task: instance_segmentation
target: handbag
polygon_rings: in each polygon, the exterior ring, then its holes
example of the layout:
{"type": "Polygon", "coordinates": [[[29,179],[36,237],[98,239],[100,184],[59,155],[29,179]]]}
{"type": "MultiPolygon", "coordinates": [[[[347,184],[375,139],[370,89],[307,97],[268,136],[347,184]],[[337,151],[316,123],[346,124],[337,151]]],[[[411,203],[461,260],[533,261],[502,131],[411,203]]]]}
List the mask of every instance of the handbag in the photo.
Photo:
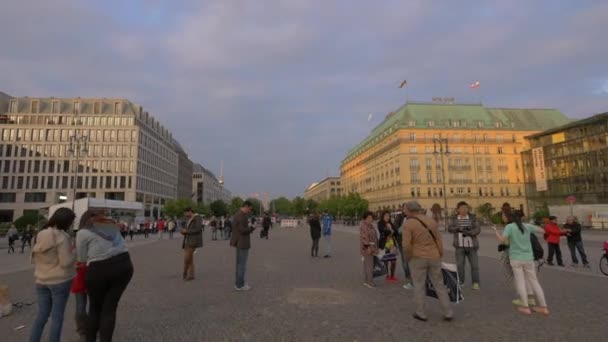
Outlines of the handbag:
{"type": "Polygon", "coordinates": [[[373,256],[373,276],[374,278],[383,276],[387,275],[388,272],[386,267],[380,260],[377,256],[373,256]]]}

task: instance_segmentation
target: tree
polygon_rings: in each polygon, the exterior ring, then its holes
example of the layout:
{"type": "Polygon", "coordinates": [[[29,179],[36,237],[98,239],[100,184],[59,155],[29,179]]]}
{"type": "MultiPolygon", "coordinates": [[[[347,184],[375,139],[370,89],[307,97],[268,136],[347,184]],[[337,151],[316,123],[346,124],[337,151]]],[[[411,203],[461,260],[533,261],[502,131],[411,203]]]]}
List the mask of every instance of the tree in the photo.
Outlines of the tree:
{"type": "Polygon", "coordinates": [[[45,219],[44,216],[34,212],[28,212],[16,220],[15,219],[14,224],[17,229],[22,230],[28,226],[28,225],[37,226],[37,224],[41,221],[45,219]]]}
{"type": "Polygon", "coordinates": [[[273,199],[270,203],[270,207],[269,209],[275,211],[273,212],[279,214],[284,215],[292,215],[293,213],[293,207],[291,201],[285,197],[280,197],[276,199],[273,199]]]}
{"type": "Polygon", "coordinates": [[[235,214],[242,206],[244,202],[244,201],[242,198],[238,197],[233,197],[228,207],[229,213],[230,214],[235,214]]]}
{"type": "Polygon", "coordinates": [[[480,216],[486,220],[491,220],[493,209],[492,205],[490,203],[487,203],[483,204],[477,208],[477,212],[480,216]]]}
{"type": "Polygon", "coordinates": [[[307,206],[306,200],[298,196],[294,198],[292,202],[293,214],[296,217],[301,217],[305,215],[307,209],[306,204],[307,206]]]}
{"type": "Polygon", "coordinates": [[[221,200],[216,200],[209,205],[209,208],[212,214],[213,215],[217,217],[222,217],[227,215],[228,213],[228,205],[224,202],[221,200]]]}
{"type": "Polygon", "coordinates": [[[166,201],[163,210],[165,215],[172,217],[182,217],[185,209],[188,208],[192,208],[195,212],[198,207],[198,205],[190,199],[186,198],[181,198],[175,200],[171,199],[166,201]]]}
{"type": "Polygon", "coordinates": [[[200,215],[207,217],[211,215],[212,213],[209,207],[202,202],[198,202],[194,208],[193,207],[194,212],[200,215]]]}
{"type": "Polygon", "coordinates": [[[261,209],[263,209],[262,206],[262,204],[260,200],[253,198],[247,198],[246,201],[248,201],[252,203],[252,214],[255,216],[260,215],[261,209]]]}

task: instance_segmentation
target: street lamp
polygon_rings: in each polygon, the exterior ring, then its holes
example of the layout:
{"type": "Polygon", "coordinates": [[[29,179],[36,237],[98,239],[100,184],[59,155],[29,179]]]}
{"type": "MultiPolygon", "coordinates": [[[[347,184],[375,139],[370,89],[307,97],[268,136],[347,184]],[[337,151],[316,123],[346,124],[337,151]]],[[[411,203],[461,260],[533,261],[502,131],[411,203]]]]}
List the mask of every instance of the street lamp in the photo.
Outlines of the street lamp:
{"type": "Polygon", "coordinates": [[[443,156],[449,156],[450,152],[449,153],[448,140],[447,138],[443,138],[442,139],[440,135],[439,138],[434,138],[433,140],[434,146],[434,150],[433,154],[440,157],[440,165],[442,173],[443,196],[444,200],[444,211],[445,209],[444,218],[444,225],[445,223],[444,229],[448,230],[447,229],[448,223],[448,205],[447,200],[446,181],[446,177],[443,156]]]}
{"type": "Polygon", "coordinates": [[[69,154],[75,157],[74,176],[73,182],[72,209],[73,211],[75,208],[75,204],[77,188],[77,180],[79,169],[79,160],[81,153],[85,156],[88,152],[88,136],[78,135],[78,131],[75,134],[69,137],[70,143],[68,151],[69,154]]]}

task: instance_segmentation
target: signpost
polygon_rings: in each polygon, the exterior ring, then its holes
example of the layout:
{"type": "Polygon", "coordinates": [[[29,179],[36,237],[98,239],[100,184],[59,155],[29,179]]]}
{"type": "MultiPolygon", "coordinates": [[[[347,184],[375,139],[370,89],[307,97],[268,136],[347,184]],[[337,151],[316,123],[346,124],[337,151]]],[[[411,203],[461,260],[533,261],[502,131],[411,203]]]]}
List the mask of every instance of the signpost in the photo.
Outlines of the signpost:
{"type": "Polygon", "coordinates": [[[569,203],[570,209],[570,215],[573,216],[573,206],[576,200],[575,196],[573,195],[569,195],[567,198],[567,202],[569,203]]]}

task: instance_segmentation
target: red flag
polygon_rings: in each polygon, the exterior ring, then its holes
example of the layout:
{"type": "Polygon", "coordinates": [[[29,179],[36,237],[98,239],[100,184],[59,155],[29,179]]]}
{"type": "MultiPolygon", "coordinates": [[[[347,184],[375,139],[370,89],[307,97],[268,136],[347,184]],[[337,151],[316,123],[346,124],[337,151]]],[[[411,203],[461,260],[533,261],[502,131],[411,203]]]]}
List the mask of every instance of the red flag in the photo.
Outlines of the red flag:
{"type": "Polygon", "coordinates": [[[403,80],[400,85],[399,88],[404,88],[407,84],[407,80],[403,80]]]}
{"type": "Polygon", "coordinates": [[[475,81],[477,82],[472,83],[470,86],[471,89],[476,89],[480,87],[480,81],[475,81]]]}

